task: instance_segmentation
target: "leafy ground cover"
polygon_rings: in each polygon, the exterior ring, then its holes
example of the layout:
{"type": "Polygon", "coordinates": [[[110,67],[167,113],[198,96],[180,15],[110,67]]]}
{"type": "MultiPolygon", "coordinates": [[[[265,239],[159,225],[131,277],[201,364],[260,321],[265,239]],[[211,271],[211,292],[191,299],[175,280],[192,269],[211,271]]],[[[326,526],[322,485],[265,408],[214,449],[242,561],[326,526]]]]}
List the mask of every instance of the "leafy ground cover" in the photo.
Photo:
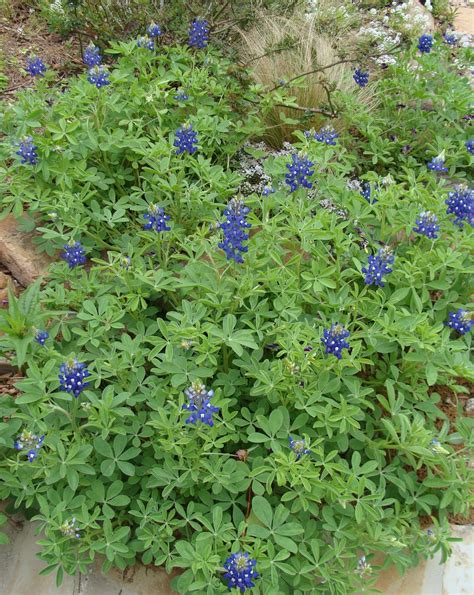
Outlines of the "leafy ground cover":
{"type": "Polygon", "coordinates": [[[453,433],[448,416],[439,408],[441,388],[463,395],[474,376],[470,359],[473,193],[470,187],[473,158],[469,81],[465,75],[472,53],[439,35],[424,35],[400,52],[396,63],[375,72],[363,63],[352,65],[345,85],[330,91],[324,108],[303,114],[308,124],[278,151],[249,141],[265,136],[265,115],[279,105],[294,105],[292,86],[302,83],[298,75],[271,90],[253,83],[248,74],[214,46],[205,21],[192,22],[187,43],[167,44],[153,25],[136,40],[89,48],[83,58],[89,70],[58,87],[49,65],[33,55],[27,66],[36,85],[2,110],[2,211],[15,213],[24,228],[38,230],[37,248],[57,257],[45,285],[33,284],[0,315],[1,350],[22,373],[17,395],[4,395],[0,402],[0,497],[42,522],[45,572],[83,572],[98,554],[104,555],[104,569],[128,567],[138,561],[182,570],[173,583],[180,593],[219,593],[234,589],[266,593],[349,593],[370,588],[381,566],[393,563],[402,570],[438,550],[450,555],[448,515],[468,513],[472,422],[460,409],[453,433]],[[360,100],[369,89],[373,101],[360,100]]]}

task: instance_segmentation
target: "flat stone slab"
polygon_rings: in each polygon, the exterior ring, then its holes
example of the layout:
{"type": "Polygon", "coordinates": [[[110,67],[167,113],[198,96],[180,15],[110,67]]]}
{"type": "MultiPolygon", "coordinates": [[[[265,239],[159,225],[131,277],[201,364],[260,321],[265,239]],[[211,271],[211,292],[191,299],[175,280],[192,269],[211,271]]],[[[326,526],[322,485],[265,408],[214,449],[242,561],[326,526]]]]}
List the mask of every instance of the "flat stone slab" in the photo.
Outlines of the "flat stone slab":
{"type": "Polygon", "coordinates": [[[44,253],[39,254],[33,242],[34,233],[25,233],[18,230],[18,223],[12,215],[8,215],[4,220],[0,221],[0,262],[4,264],[10,271],[17,281],[19,281],[23,286],[27,286],[45,273],[48,266],[53,259],[49,257],[44,253]]]}

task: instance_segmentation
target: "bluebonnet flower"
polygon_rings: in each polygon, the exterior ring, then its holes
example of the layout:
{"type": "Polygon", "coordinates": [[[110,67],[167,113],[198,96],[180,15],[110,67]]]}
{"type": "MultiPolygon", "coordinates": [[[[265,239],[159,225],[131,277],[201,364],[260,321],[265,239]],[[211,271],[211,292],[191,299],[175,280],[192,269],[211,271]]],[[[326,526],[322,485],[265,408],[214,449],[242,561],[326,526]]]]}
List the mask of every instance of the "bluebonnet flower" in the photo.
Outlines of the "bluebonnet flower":
{"type": "Polygon", "coordinates": [[[184,125],[179,128],[176,133],[176,137],[173,146],[177,148],[176,153],[178,155],[187,152],[191,154],[195,153],[197,150],[197,146],[198,142],[197,133],[193,128],[191,124],[187,125],[184,125]]]}
{"type": "Polygon", "coordinates": [[[81,537],[78,526],[77,527],[77,522],[75,516],[69,520],[64,522],[59,528],[60,532],[65,536],[79,538],[81,537]]]}
{"type": "Polygon", "coordinates": [[[321,127],[320,131],[314,134],[314,138],[319,142],[325,143],[327,145],[336,146],[336,139],[339,138],[339,134],[330,126],[326,126],[322,128],[321,127]]]}
{"type": "Polygon", "coordinates": [[[252,226],[246,221],[246,217],[251,210],[245,206],[243,201],[237,198],[232,198],[224,211],[225,220],[220,225],[224,236],[222,241],[218,245],[226,254],[227,260],[233,260],[238,263],[243,263],[243,259],[240,253],[247,253],[248,247],[242,244],[250,236],[244,231],[252,226]]]}
{"type": "Polygon", "coordinates": [[[252,589],[255,585],[252,581],[259,578],[259,574],[255,570],[256,564],[256,560],[249,557],[248,553],[239,552],[230,555],[223,565],[226,572],[223,577],[229,589],[238,588],[242,594],[248,589],[252,589]]]}
{"type": "Polygon", "coordinates": [[[147,35],[145,36],[141,36],[137,38],[137,47],[147,49],[151,51],[155,50],[154,40],[152,39],[147,35]]]}
{"type": "Polygon", "coordinates": [[[432,48],[433,42],[433,38],[432,36],[427,34],[422,34],[424,35],[421,35],[418,42],[418,46],[417,46],[421,53],[430,53],[432,48]]]}
{"type": "Polygon", "coordinates": [[[344,326],[340,324],[332,324],[329,330],[324,328],[322,340],[321,341],[325,346],[325,353],[335,355],[338,359],[342,359],[342,350],[351,348],[349,344],[346,340],[350,335],[350,332],[344,328],[344,326]]]}
{"type": "Polygon", "coordinates": [[[262,196],[267,196],[276,192],[272,185],[268,185],[264,187],[262,191],[262,196]]]}
{"type": "Polygon", "coordinates": [[[356,69],[354,73],[353,78],[357,85],[361,87],[361,88],[365,87],[368,83],[369,79],[369,74],[370,73],[362,71],[359,67],[358,69],[356,69]]]}
{"type": "Polygon", "coordinates": [[[311,450],[307,447],[305,439],[295,439],[291,436],[289,436],[289,446],[292,451],[296,454],[296,459],[299,460],[303,455],[310,454],[311,450]]]}
{"type": "MultiPolygon", "coordinates": [[[[369,181],[365,181],[361,183],[360,188],[360,195],[370,204],[374,204],[378,202],[378,200],[374,197],[372,197],[372,189],[371,184],[369,181]]],[[[377,185],[374,189],[374,193],[375,195],[375,190],[378,190],[377,185]]]]}
{"type": "Polygon", "coordinates": [[[428,239],[434,239],[438,238],[437,232],[439,231],[440,227],[438,224],[438,219],[436,215],[429,211],[422,211],[416,220],[416,227],[413,228],[413,231],[421,235],[425,235],[428,239]]]}
{"type": "Polygon", "coordinates": [[[213,414],[219,412],[219,407],[215,407],[211,405],[210,401],[214,394],[214,390],[206,390],[206,388],[201,382],[197,381],[192,383],[191,387],[190,387],[184,391],[189,400],[189,404],[184,404],[182,408],[188,411],[191,411],[191,415],[184,422],[195,424],[199,421],[210,426],[215,425],[212,416],[213,414]]]}
{"type": "Polygon", "coordinates": [[[189,99],[189,95],[187,93],[183,92],[178,92],[174,97],[175,100],[178,101],[186,101],[189,99]]]}
{"type": "Polygon", "coordinates": [[[27,461],[32,462],[37,458],[40,449],[45,439],[45,435],[39,436],[27,430],[23,430],[14,443],[14,448],[19,451],[28,449],[27,456],[27,461]]]}
{"type": "Polygon", "coordinates": [[[366,556],[361,556],[361,557],[358,561],[356,572],[361,576],[363,576],[367,574],[371,574],[372,570],[371,566],[366,560],[366,556]]]}
{"type": "Polygon", "coordinates": [[[467,188],[459,187],[455,191],[448,193],[448,199],[444,202],[448,207],[446,213],[456,215],[452,222],[460,228],[464,227],[464,221],[468,223],[472,226],[474,226],[474,190],[472,190],[467,188]]]}
{"type": "Polygon", "coordinates": [[[190,26],[189,33],[189,38],[188,43],[190,47],[195,47],[200,49],[204,48],[208,45],[209,29],[208,21],[206,20],[194,19],[190,26]]]}
{"type": "Polygon", "coordinates": [[[445,43],[451,46],[455,46],[457,43],[457,39],[456,35],[452,32],[448,32],[448,30],[443,36],[445,43]]]}
{"type": "Polygon", "coordinates": [[[153,38],[158,37],[162,35],[162,32],[160,26],[154,22],[153,22],[148,26],[147,31],[149,37],[153,38]]]}
{"type": "Polygon", "coordinates": [[[96,46],[91,42],[86,48],[83,55],[83,62],[90,68],[101,65],[102,57],[100,53],[100,48],[96,46]]]}
{"type": "Polygon", "coordinates": [[[39,76],[43,77],[44,73],[47,69],[45,65],[42,60],[38,57],[33,56],[27,59],[27,65],[25,69],[32,77],[39,76]]]}
{"type": "Polygon", "coordinates": [[[474,322],[471,317],[471,314],[465,310],[460,308],[455,312],[448,312],[449,320],[445,324],[449,327],[455,330],[462,335],[466,334],[470,332],[471,328],[474,324],[474,322]]]}
{"type": "Polygon", "coordinates": [[[148,212],[144,214],[144,218],[148,221],[144,226],[143,224],[143,229],[148,230],[154,229],[157,232],[170,231],[170,227],[165,224],[170,218],[169,214],[165,216],[164,209],[156,204],[151,204],[148,209],[148,212]]]}
{"type": "Polygon", "coordinates": [[[430,443],[430,449],[433,453],[438,454],[449,454],[449,451],[442,447],[442,446],[439,440],[435,438],[433,438],[430,443]]]}
{"type": "Polygon", "coordinates": [[[285,176],[285,181],[290,188],[291,193],[294,191],[300,186],[310,189],[312,185],[308,178],[314,174],[314,170],[310,170],[314,164],[305,156],[300,156],[296,153],[291,154],[292,162],[285,165],[288,171],[285,176]]]}
{"type": "Polygon", "coordinates": [[[393,269],[388,266],[394,262],[394,256],[392,251],[388,248],[381,248],[376,255],[369,255],[368,259],[368,263],[366,267],[362,268],[362,271],[365,275],[365,283],[369,285],[373,284],[380,287],[384,287],[383,275],[390,273],[393,269]]]}
{"type": "Polygon", "coordinates": [[[84,247],[77,241],[75,242],[71,240],[71,241],[63,246],[64,251],[61,256],[68,264],[70,269],[74,268],[81,265],[85,264],[86,260],[84,247]]]}
{"type": "Polygon", "coordinates": [[[130,268],[131,264],[131,257],[126,255],[122,255],[120,259],[120,267],[126,270],[127,270],[130,268]]]}
{"type": "Polygon", "coordinates": [[[465,142],[465,146],[468,152],[472,154],[474,154],[474,139],[469,139],[469,140],[465,142]]]}
{"type": "Polygon", "coordinates": [[[45,341],[49,338],[49,334],[47,331],[43,330],[37,330],[35,334],[35,340],[39,345],[43,346],[45,345],[45,341]]]}
{"type": "Polygon", "coordinates": [[[88,82],[96,86],[98,89],[102,87],[106,86],[110,84],[109,78],[110,74],[103,65],[99,65],[89,69],[87,78],[88,82]]]}
{"type": "Polygon", "coordinates": [[[427,166],[429,170],[442,172],[444,173],[449,171],[447,167],[445,167],[445,160],[440,156],[438,156],[433,158],[432,159],[429,163],[428,161],[427,166]]]}
{"type": "Polygon", "coordinates": [[[19,144],[19,150],[15,153],[21,157],[21,164],[26,164],[35,165],[38,161],[37,146],[34,145],[32,137],[25,137],[19,144]]]}
{"type": "Polygon", "coordinates": [[[426,532],[426,535],[429,541],[434,542],[438,541],[437,540],[436,535],[429,527],[426,532]]]}
{"type": "Polygon", "coordinates": [[[60,386],[61,390],[72,394],[77,398],[82,391],[89,386],[90,382],[85,382],[85,379],[90,376],[90,374],[85,363],[80,362],[75,358],[61,364],[59,376],[60,386]]]}

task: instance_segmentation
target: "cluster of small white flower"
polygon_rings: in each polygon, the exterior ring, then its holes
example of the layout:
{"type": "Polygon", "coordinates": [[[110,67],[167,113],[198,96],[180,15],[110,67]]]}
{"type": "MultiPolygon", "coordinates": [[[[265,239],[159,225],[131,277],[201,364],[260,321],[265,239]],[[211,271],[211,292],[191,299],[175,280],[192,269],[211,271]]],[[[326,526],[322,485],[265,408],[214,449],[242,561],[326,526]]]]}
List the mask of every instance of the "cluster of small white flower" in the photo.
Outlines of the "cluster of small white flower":
{"type": "MultiPolygon", "coordinates": [[[[405,2],[401,4],[393,2],[387,13],[390,20],[398,21],[398,25],[402,30],[404,32],[415,35],[420,34],[429,30],[432,24],[430,16],[424,10],[422,6],[412,2],[405,2]]],[[[425,5],[425,8],[431,9],[425,5]]]]}
{"type": "Polygon", "coordinates": [[[50,5],[49,8],[51,12],[55,12],[59,14],[64,14],[64,8],[62,4],[62,0],[53,0],[50,5]]]}

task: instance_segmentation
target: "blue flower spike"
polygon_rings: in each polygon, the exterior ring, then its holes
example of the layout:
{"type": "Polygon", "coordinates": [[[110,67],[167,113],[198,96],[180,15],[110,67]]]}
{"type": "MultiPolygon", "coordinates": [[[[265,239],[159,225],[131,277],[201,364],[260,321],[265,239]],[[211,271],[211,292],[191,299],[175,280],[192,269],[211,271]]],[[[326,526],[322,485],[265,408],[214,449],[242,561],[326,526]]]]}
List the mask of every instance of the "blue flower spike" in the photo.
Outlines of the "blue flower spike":
{"type": "Polygon", "coordinates": [[[223,240],[218,245],[225,253],[228,260],[233,260],[240,264],[244,262],[241,254],[248,252],[248,247],[242,244],[250,237],[245,230],[252,226],[245,220],[250,210],[243,201],[237,198],[232,198],[227,207],[224,211],[225,220],[220,225],[224,235],[223,240]]]}
{"type": "Polygon", "coordinates": [[[66,261],[70,269],[80,266],[86,263],[86,259],[85,252],[84,248],[79,241],[75,242],[72,240],[63,246],[64,251],[60,257],[66,261]]]}
{"type": "Polygon", "coordinates": [[[325,347],[325,353],[335,355],[338,359],[342,359],[342,349],[350,349],[350,344],[345,340],[350,336],[350,332],[341,324],[332,324],[330,329],[324,329],[323,333],[323,337],[321,340],[325,347]]]}
{"type": "Polygon", "coordinates": [[[85,380],[90,376],[86,363],[80,362],[75,358],[61,364],[59,374],[60,389],[71,394],[76,398],[91,384],[85,380]]]}
{"type": "Polygon", "coordinates": [[[438,237],[437,233],[441,227],[438,224],[438,219],[436,215],[429,211],[422,211],[416,220],[416,225],[413,229],[414,232],[420,235],[423,235],[430,239],[437,239],[438,237]]]}
{"type": "Polygon", "coordinates": [[[194,19],[190,26],[188,43],[190,47],[201,49],[205,48],[208,44],[209,34],[209,25],[207,20],[199,19],[194,19]]]}
{"type": "Polygon", "coordinates": [[[369,255],[368,259],[368,263],[366,267],[362,268],[362,271],[365,275],[365,283],[368,285],[375,285],[380,287],[384,287],[384,283],[383,276],[392,272],[393,269],[388,266],[393,264],[395,258],[393,252],[390,248],[386,247],[380,249],[376,255],[369,255]]]}
{"type": "Polygon", "coordinates": [[[294,192],[300,187],[304,187],[310,189],[313,187],[312,182],[308,179],[315,173],[311,168],[314,164],[306,156],[293,153],[291,156],[292,162],[285,165],[288,171],[285,176],[285,183],[290,187],[290,192],[294,192]]]}
{"type": "Polygon", "coordinates": [[[27,59],[27,65],[25,69],[32,77],[43,77],[47,69],[45,65],[39,57],[33,56],[27,59]]]}
{"type": "Polygon", "coordinates": [[[256,560],[251,558],[248,553],[239,552],[230,555],[223,565],[226,572],[223,577],[226,582],[229,589],[238,588],[242,594],[248,589],[252,589],[255,585],[253,581],[259,578],[260,575],[256,571],[256,560]]]}
{"type": "Polygon", "coordinates": [[[310,454],[311,450],[308,448],[305,440],[299,438],[295,439],[291,436],[289,436],[289,445],[290,449],[294,452],[296,456],[296,460],[300,460],[302,456],[310,454]]]}
{"type": "Polygon", "coordinates": [[[369,77],[369,73],[358,68],[354,71],[353,79],[358,86],[362,88],[363,88],[368,85],[369,77]]]}
{"type": "Polygon", "coordinates": [[[29,136],[23,139],[17,146],[20,148],[15,152],[21,159],[21,164],[33,165],[37,164],[38,160],[37,146],[33,144],[33,139],[29,136]]]}
{"type": "Polygon", "coordinates": [[[430,53],[432,49],[433,43],[433,39],[432,35],[424,34],[420,36],[417,47],[422,54],[425,53],[430,53]]]}
{"type": "Polygon", "coordinates": [[[212,427],[214,423],[212,415],[219,412],[220,408],[211,405],[210,401],[214,394],[213,390],[207,390],[204,384],[199,381],[195,381],[189,388],[184,391],[189,400],[189,403],[182,406],[183,409],[191,412],[191,414],[184,422],[188,424],[196,424],[200,422],[212,427]]]}
{"type": "Polygon", "coordinates": [[[467,334],[471,329],[474,324],[471,314],[467,311],[461,308],[454,312],[449,312],[448,314],[449,320],[444,324],[454,330],[461,335],[467,334]]]}

